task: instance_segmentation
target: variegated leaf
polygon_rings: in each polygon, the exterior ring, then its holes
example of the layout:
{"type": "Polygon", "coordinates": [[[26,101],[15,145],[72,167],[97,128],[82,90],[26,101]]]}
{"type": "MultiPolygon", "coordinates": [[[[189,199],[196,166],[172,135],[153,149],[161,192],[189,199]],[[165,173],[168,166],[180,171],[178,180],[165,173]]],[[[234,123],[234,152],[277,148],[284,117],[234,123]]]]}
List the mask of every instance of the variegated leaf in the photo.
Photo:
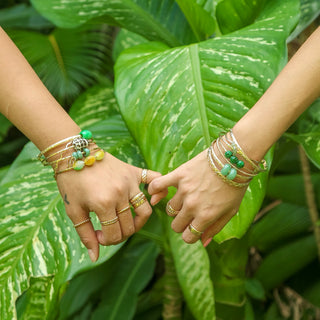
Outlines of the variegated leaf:
{"type": "MultiPolygon", "coordinates": [[[[128,50],[119,57],[116,66],[116,94],[121,111],[128,126],[139,146],[149,167],[165,173],[177,167],[204,149],[224,130],[232,127],[254,104],[268,87],[284,65],[286,58],[285,40],[297,22],[299,10],[299,1],[275,0],[269,2],[259,18],[253,25],[228,35],[185,47],[170,49],[161,44],[145,44],[128,50]]],[[[266,175],[261,175],[252,181],[241,205],[239,213],[232,219],[217,237],[217,241],[222,241],[232,237],[241,237],[249,226],[262,201],[265,191],[266,175]]]]}
{"type": "Polygon", "coordinates": [[[164,0],[160,1],[148,0],[85,0],[81,1],[75,0],[32,0],[31,2],[42,15],[57,25],[63,27],[74,27],[84,23],[94,18],[103,17],[98,20],[112,25],[116,25],[134,32],[140,34],[150,40],[160,40],[172,46],[191,43],[195,38],[185,18],[180,9],[174,0],[164,0]]]}
{"type": "MultiPolygon", "coordinates": [[[[93,266],[88,256],[85,248],[81,244],[77,234],[66,214],[63,203],[58,191],[50,169],[44,167],[35,159],[38,151],[32,144],[28,144],[0,183],[0,297],[0,318],[4,320],[11,320],[16,319],[15,302],[17,298],[30,285],[30,277],[41,277],[51,275],[56,275],[54,279],[54,294],[57,294],[60,285],[80,270],[93,266]]],[[[141,166],[143,162],[133,141],[124,123],[118,114],[107,119],[97,122],[91,128],[99,145],[125,161],[141,166]]],[[[110,105],[114,104],[114,97],[110,92],[110,87],[101,87],[98,92],[93,88],[86,97],[82,98],[84,108],[89,108],[86,112],[90,114],[91,120],[83,118],[79,109],[79,122],[84,125],[88,120],[91,124],[96,121],[93,117],[100,116],[104,110],[106,115],[112,113],[110,105]],[[99,104],[94,100],[92,94],[96,97],[103,92],[104,99],[100,100],[99,104]],[[90,111],[90,106],[96,109],[95,113],[90,111]]],[[[120,245],[111,247],[101,247],[101,262],[109,258],[119,249],[120,245]]]]}

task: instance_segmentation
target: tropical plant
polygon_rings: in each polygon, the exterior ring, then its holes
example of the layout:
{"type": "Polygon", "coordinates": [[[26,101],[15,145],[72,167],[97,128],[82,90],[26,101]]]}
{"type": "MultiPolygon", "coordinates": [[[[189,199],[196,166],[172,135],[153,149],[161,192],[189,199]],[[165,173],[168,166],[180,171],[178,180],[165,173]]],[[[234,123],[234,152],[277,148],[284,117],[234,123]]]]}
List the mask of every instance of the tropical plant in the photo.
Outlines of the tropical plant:
{"type": "MultiPolygon", "coordinates": [[[[199,243],[188,245],[170,229],[171,219],[165,215],[162,202],[144,229],[123,245],[102,248],[100,261],[94,266],[89,259],[64,211],[64,206],[50,172],[35,160],[37,150],[30,142],[2,178],[0,185],[0,253],[1,319],[45,319],[105,319],[147,319],[174,319],[251,319],[264,313],[265,319],[282,319],[275,302],[294,296],[283,289],[274,300],[270,294],[284,282],[304,296],[305,310],[314,314],[319,303],[314,292],[319,292],[319,276],[301,287],[302,271],[317,269],[317,246],[313,235],[303,190],[300,169],[292,165],[291,158],[296,159],[295,141],[301,143],[315,166],[320,167],[318,147],[320,132],[319,105],[317,101],[285,136],[293,141],[282,140],[266,157],[270,165],[273,160],[270,183],[267,188],[267,173],[253,180],[237,214],[215,238],[215,242],[206,249],[199,243]],[[250,226],[263,201],[268,214],[250,226]],[[272,197],[282,200],[282,204],[271,202],[272,197]],[[258,266],[254,265],[257,259],[263,260],[258,266]]],[[[186,0],[141,1],[137,0],[88,1],[66,0],[33,0],[32,5],[58,28],[71,28],[71,34],[82,25],[91,26],[102,22],[122,28],[115,43],[113,57],[117,59],[115,67],[115,85],[104,79],[81,95],[72,106],[70,114],[80,126],[92,129],[99,145],[121,159],[138,166],[145,166],[165,173],[175,168],[201,151],[222,131],[231,127],[259,99],[286,62],[286,41],[296,26],[301,30],[320,13],[320,3],[315,0],[302,1],[302,17],[298,0],[245,1],[227,0],[214,1],[186,0]],[[236,11],[238,19],[232,19],[236,11]]],[[[319,185],[319,173],[311,173],[314,189],[319,185]]],[[[37,56],[30,47],[30,59],[37,56]]],[[[85,77],[87,71],[81,67],[80,73],[85,77]]]]}

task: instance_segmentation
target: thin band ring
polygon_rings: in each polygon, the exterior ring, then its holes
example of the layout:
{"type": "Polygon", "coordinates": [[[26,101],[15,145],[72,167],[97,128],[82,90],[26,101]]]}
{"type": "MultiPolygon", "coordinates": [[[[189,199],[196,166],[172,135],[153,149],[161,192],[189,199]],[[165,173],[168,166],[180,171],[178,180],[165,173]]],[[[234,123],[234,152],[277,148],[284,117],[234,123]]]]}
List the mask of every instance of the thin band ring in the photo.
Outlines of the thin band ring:
{"type": "Polygon", "coordinates": [[[204,233],[198,230],[191,224],[190,223],[189,228],[190,232],[199,237],[204,233]]]}
{"type": "Polygon", "coordinates": [[[77,228],[82,225],[91,221],[91,218],[90,217],[88,218],[87,219],[82,221],[78,223],[73,225],[75,229],[76,228],[77,228]]]}
{"type": "Polygon", "coordinates": [[[179,211],[172,208],[171,204],[170,206],[170,201],[168,201],[166,207],[166,211],[169,216],[174,217],[177,215],[178,215],[179,211]]]}
{"type": "Polygon", "coordinates": [[[100,221],[100,223],[102,226],[106,226],[111,225],[115,223],[119,220],[119,218],[117,215],[116,217],[110,220],[102,221],[100,221]]]}
{"type": "Polygon", "coordinates": [[[147,178],[148,170],[146,169],[142,169],[141,178],[141,183],[146,184],[147,184],[147,178]]]}
{"type": "Polygon", "coordinates": [[[143,192],[139,192],[139,193],[132,197],[129,201],[131,204],[135,202],[136,201],[137,201],[142,197],[144,197],[144,193],[143,192]]]}
{"type": "Polygon", "coordinates": [[[118,211],[116,211],[117,215],[119,215],[124,212],[130,209],[130,208],[129,204],[128,206],[118,211]]]}

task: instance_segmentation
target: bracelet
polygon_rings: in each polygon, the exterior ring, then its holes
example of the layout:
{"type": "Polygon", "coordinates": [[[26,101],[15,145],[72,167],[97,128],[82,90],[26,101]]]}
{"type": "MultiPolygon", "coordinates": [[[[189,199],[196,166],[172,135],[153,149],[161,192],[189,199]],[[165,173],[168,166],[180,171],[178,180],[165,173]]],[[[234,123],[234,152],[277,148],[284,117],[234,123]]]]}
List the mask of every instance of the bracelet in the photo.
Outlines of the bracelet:
{"type": "Polygon", "coordinates": [[[44,150],[39,153],[38,158],[42,163],[45,166],[51,165],[53,169],[55,178],[59,174],[65,172],[72,170],[72,169],[77,171],[81,170],[86,166],[92,166],[95,162],[103,159],[105,154],[104,150],[96,146],[93,140],[91,131],[87,130],[82,130],[79,135],[69,137],[55,143],[51,145],[44,150]],[[60,150],[54,151],[50,154],[49,152],[64,144],[66,145],[60,150]],[[53,157],[57,157],[58,158],[51,161],[49,159],[53,157]]]}

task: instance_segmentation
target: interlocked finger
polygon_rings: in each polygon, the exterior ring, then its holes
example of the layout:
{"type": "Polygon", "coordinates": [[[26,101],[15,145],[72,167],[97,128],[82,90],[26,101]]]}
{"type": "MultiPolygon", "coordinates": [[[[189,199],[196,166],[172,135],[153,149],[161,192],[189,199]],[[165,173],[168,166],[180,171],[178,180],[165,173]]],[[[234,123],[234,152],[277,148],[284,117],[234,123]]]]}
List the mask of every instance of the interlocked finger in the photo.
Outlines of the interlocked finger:
{"type": "Polygon", "coordinates": [[[116,212],[119,219],[121,229],[122,233],[122,240],[132,235],[135,231],[134,223],[130,208],[130,205],[126,204],[128,205],[123,205],[119,207],[122,209],[118,209],[116,212]]]}
{"type": "Polygon", "coordinates": [[[137,194],[136,192],[130,199],[130,203],[133,207],[136,214],[135,218],[134,219],[135,231],[139,231],[146,222],[151,214],[152,213],[152,209],[148,201],[143,193],[137,190],[137,194]]]}

